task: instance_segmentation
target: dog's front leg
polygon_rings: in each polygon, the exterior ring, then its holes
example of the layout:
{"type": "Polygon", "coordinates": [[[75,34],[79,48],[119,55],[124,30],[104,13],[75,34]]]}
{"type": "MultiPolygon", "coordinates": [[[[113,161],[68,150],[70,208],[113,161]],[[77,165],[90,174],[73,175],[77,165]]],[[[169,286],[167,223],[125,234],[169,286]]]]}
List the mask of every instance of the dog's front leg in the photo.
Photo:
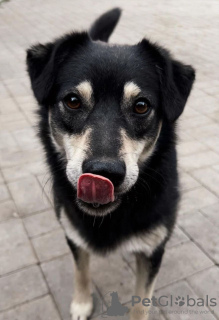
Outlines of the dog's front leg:
{"type": "Polygon", "coordinates": [[[136,259],[136,281],[135,298],[133,298],[133,304],[131,308],[130,315],[130,320],[147,320],[149,316],[149,311],[151,304],[151,296],[152,298],[155,283],[157,274],[159,270],[164,250],[163,248],[159,248],[151,257],[147,257],[144,253],[135,253],[136,259]],[[142,300],[146,298],[150,299],[150,302],[145,300],[143,305],[142,300]]]}
{"type": "Polygon", "coordinates": [[[82,249],[76,246],[71,240],[67,238],[68,244],[73,254],[74,258],[74,290],[73,299],[70,312],[71,312],[72,320],[87,320],[90,315],[91,315],[93,307],[93,302],[91,294],[91,282],[89,270],[89,253],[82,249]]]}

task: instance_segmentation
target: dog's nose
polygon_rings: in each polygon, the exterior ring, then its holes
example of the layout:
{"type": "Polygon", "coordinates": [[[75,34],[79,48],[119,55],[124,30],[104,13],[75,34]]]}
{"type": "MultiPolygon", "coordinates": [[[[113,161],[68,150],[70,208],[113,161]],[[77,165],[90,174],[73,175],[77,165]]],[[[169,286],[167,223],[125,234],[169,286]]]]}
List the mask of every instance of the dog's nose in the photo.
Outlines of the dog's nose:
{"type": "Polygon", "coordinates": [[[84,161],[82,168],[83,173],[90,173],[98,175],[100,175],[107,178],[113,183],[114,187],[116,187],[120,185],[123,181],[125,177],[126,171],[125,163],[123,161],[119,160],[111,160],[113,161],[107,160],[108,161],[93,159],[95,160],[88,160],[84,161]]]}

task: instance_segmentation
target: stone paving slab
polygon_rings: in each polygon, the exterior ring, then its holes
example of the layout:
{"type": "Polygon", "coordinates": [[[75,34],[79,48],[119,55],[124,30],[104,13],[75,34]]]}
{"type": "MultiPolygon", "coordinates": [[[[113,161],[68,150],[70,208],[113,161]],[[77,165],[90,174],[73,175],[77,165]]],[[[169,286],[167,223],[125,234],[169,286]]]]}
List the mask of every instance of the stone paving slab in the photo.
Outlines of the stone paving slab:
{"type": "MultiPolygon", "coordinates": [[[[187,279],[188,283],[192,286],[197,293],[199,297],[206,297],[207,294],[210,298],[216,298],[216,301],[218,301],[219,295],[219,269],[217,266],[213,266],[213,267],[207,270],[205,270],[192,276],[187,279]]],[[[217,306],[213,308],[214,307],[208,307],[213,311],[214,311],[216,316],[219,318],[219,306],[217,302],[217,306]]]]}
{"type": "Polygon", "coordinates": [[[37,176],[37,178],[41,187],[43,191],[44,196],[46,196],[49,200],[53,208],[53,199],[52,184],[52,180],[48,170],[47,169],[46,173],[42,174],[37,176]]]}
{"type": "Polygon", "coordinates": [[[135,282],[134,281],[134,275],[132,271],[122,258],[121,254],[113,254],[113,255],[105,258],[93,256],[91,260],[91,271],[93,280],[99,289],[103,297],[108,291],[117,291],[120,298],[120,302],[123,303],[130,301],[132,296],[134,293],[135,282]],[[112,274],[114,279],[112,282],[112,274]],[[102,270],[102,272],[99,271],[102,270]]]}
{"type": "Polygon", "coordinates": [[[19,111],[19,109],[15,102],[10,98],[6,99],[1,100],[1,104],[0,109],[1,114],[10,114],[15,112],[15,113],[19,111]]]}
{"type": "Polygon", "coordinates": [[[203,215],[199,212],[188,215],[184,215],[179,219],[178,223],[194,242],[198,244],[213,261],[217,264],[219,264],[219,250],[218,241],[219,229],[210,221],[203,215]]]}
{"type": "Polygon", "coordinates": [[[168,319],[173,320],[216,320],[215,316],[211,312],[208,307],[204,306],[197,307],[197,303],[199,297],[185,281],[181,281],[175,284],[174,284],[156,292],[156,297],[160,298],[161,296],[160,302],[163,306],[161,309],[167,317],[168,319]],[[176,298],[180,297],[177,304],[176,298]],[[178,304],[182,301],[182,305],[178,304]],[[170,300],[172,295],[172,301],[170,300]],[[187,300],[190,298],[192,300],[187,300]],[[195,306],[192,305],[196,304],[195,306]]]}
{"type": "Polygon", "coordinates": [[[10,199],[10,195],[8,191],[8,189],[6,185],[2,184],[1,186],[0,184],[0,201],[4,201],[10,199]]]}
{"type": "Polygon", "coordinates": [[[219,173],[215,172],[212,168],[203,168],[201,169],[195,170],[191,172],[192,176],[198,180],[200,182],[207,188],[212,192],[218,196],[219,196],[219,173]]]}
{"type": "Polygon", "coordinates": [[[207,189],[202,186],[197,188],[190,190],[185,191],[182,195],[182,198],[180,204],[179,210],[179,214],[189,213],[196,210],[204,208],[204,207],[212,205],[218,202],[218,197],[216,196],[207,189]]]}
{"type": "Polygon", "coordinates": [[[17,144],[21,150],[33,150],[42,149],[42,147],[40,143],[38,138],[37,138],[35,130],[32,128],[26,128],[24,129],[16,130],[12,133],[15,140],[16,140],[17,144]]]}
{"type": "Polygon", "coordinates": [[[14,217],[14,218],[19,216],[18,215],[17,210],[13,201],[12,200],[8,200],[6,201],[0,202],[0,222],[14,217]]]}
{"type": "Polygon", "coordinates": [[[42,269],[44,274],[50,290],[55,300],[61,314],[63,320],[70,320],[70,316],[69,311],[72,298],[73,290],[73,264],[72,257],[69,255],[64,256],[64,257],[50,261],[51,262],[46,262],[42,264],[42,269]]]}
{"type": "MultiPolygon", "coordinates": [[[[204,144],[200,142],[195,140],[191,140],[191,141],[182,142],[178,143],[177,149],[178,151],[178,155],[181,156],[185,156],[193,154],[195,154],[198,152],[206,151],[208,148],[208,147],[204,145],[204,144]]],[[[182,124],[180,123],[181,130],[184,127],[185,123],[182,124]]],[[[197,118],[196,117],[192,117],[191,121],[193,118],[197,118]]],[[[184,121],[187,122],[187,121],[188,120],[184,121]]]]}
{"type": "Polygon", "coordinates": [[[218,153],[219,153],[219,143],[217,137],[218,136],[212,136],[208,138],[205,142],[205,144],[209,146],[212,150],[218,153]]]}
{"type": "MultiPolygon", "coordinates": [[[[19,119],[18,117],[18,120],[10,121],[6,122],[1,121],[1,125],[0,130],[2,132],[11,132],[15,130],[23,129],[25,127],[29,128],[30,126],[30,125],[25,118],[19,119]]],[[[4,115],[4,114],[0,117],[2,117],[2,119],[6,118],[11,114],[4,115]]],[[[4,162],[0,165],[3,166],[4,162]]],[[[17,112],[16,113],[17,115],[17,112]]]]}
{"type": "Polygon", "coordinates": [[[19,150],[19,148],[16,141],[13,136],[10,132],[6,132],[2,131],[4,132],[0,132],[0,149],[2,153],[5,150],[3,149],[11,148],[9,149],[13,148],[15,150],[19,150]]]}
{"type": "Polygon", "coordinates": [[[0,184],[3,184],[4,183],[4,179],[2,174],[0,170],[0,184]]]}
{"type": "Polygon", "coordinates": [[[27,177],[14,182],[9,182],[8,186],[16,205],[18,209],[19,215],[22,216],[41,211],[45,210],[51,207],[48,201],[44,196],[43,198],[43,193],[38,182],[36,178],[32,176],[27,177]],[[31,193],[29,193],[30,191],[31,189],[31,193]]]}
{"type": "Polygon", "coordinates": [[[173,231],[173,233],[170,239],[167,244],[167,248],[170,248],[183,243],[189,241],[189,239],[186,235],[181,229],[176,226],[175,227],[173,231]]]}
{"type": "Polygon", "coordinates": [[[216,153],[212,151],[208,151],[208,152],[203,151],[197,153],[188,155],[183,157],[180,157],[179,162],[180,165],[184,170],[189,171],[196,169],[213,165],[219,162],[219,155],[216,153]]]}
{"type": "Polygon", "coordinates": [[[48,293],[47,285],[44,280],[40,271],[39,267],[33,266],[26,269],[17,272],[7,276],[0,278],[0,310],[3,311],[25,302],[30,301],[35,298],[42,296],[48,293]]]}
{"type": "Polygon", "coordinates": [[[58,257],[64,254],[69,253],[69,248],[66,241],[64,233],[62,229],[58,230],[55,230],[46,234],[33,239],[32,240],[33,245],[36,253],[38,257],[39,261],[44,262],[42,261],[50,260],[54,258],[58,257]]]}
{"type": "Polygon", "coordinates": [[[30,242],[25,232],[22,222],[18,219],[13,219],[0,224],[0,276],[10,272],[35,263],[37,262],[36,258],[31,247],[30,242]]]}
{"type": "Polygon", "coordinates": [[[219,202],[211,206],[203,208],[202,210],[201,208],[201,212],[206,216],[207,216],[210,221],[212,221],[213,224],[219,227],[219,221],[218,217],[219,207],[219,202]]]}
{"type": "Polygon", "coordinates": [[[219,165],[215,165],[211,167],[216,171],[219,172],[219,165]]]}
{"type": "Polygon", "coordinates": [[[17,165],[7,168],[2,169],[2,171],[4,178],[6,182],[10,182],[14,181],[27,177],[31,175],[38,175],[45,174],[48,170],[43,159],[42,159],[38,161],[34,161],[19,165],[17,165]]]}
{"type": "MultiPolygon", "coordinates": [[[[73,263],[71,255],[67,255],[57,259],[53,260],[49,262],[42,263],[42,269],[43,271],[50,289],[53,295],[60,312],[62,316],[63,320],[70,320],[70,316],[69,312],[72,299],[73,287],[73,263]]],[[[102,301],[94,286],[94,300],[96,303],[95,308],[95,312],[93,316],[97,315],[101,313],[102,305],[102,301]]]]}
{"type": "MultiPolygon", "coordinates": [[[[42,159],[42,155],[39,151],[35,150],[19,151],[13,149],[9,151],[8,150],[1,153],[0,154],[0,164],[1,168],[6,168],[19,165],[25,164],[30,162],[34,162],[38,161],[42,159]]],[[[11,122],[10,124],[13,129],[15,128],[18,123],[18,122],[11,122]]],[[[19,121],[19,128],[22,128],[26,125],[22,122],[24,121],[19,121]]]]}
{"type": "Polygon", "coordinates": [[[59,320],[61,319],[52,300],[50,296],[45,296],[45,297],[35,300],[31,301],[30,303],[26,303],[11,310],[1,313],[0,314],[0,320],[54,320],[59,320]]]}
{"type": "Polygon", "coordinates": [[[51,231],[58,229],[60,229],[60,225],[57,219],[53,210],[49,210],[47,211],[41,212],[25,218],[23,221],[27,231],[30,238],[38,236],[44,234],[46,234],[51,231]]]}
{"type": "Polygon", "coordinates": [[[181,171],[180,174],[180,186],[182,191],[191,190],[189,189],[194,189],[201,186],[201,184],[189,174],[185,172],[181,171]]]}
{"type": "Polygon", "coordinates": [[[183,279],[199,271],[209,267],[213,265],[213,263],[194,243],[190,242],[185,242],[178,246],[175,246],[169,249],[167,249],[163,260],[161,269],[159,273],[155,288],[157,289],[161,288],[181,279],[183,279]]]}

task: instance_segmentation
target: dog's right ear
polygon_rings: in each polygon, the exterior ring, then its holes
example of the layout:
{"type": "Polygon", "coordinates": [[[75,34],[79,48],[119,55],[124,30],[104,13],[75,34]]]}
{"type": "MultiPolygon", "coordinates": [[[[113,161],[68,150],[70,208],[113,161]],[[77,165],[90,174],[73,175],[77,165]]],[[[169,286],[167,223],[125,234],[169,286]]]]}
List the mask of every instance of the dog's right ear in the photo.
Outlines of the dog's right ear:
{"type": "Polygon", "coordinates": [[[27,70],[29,74],[31,82],[32,89],[37,100],[39,104],[47,104],[47,101],[51,101],[52,90],[54,82],[55,77],[58,69],[63,62],[69,54],[73,54],[78,48],[82,46],[88,41],[90,41],[89,35],[85,32],[80,33],[73,33],[59,39],[52,43],[48,43],[44,45],[38,44],[33,46],[27,50],[27,56],[26,60],[27,64],[27,70]]]}
{"type": "Polygon", "coordinates": [[[53,63],[52,58],[52,53],[54,49],[55,45],[54,43],[49,43],[44,45],[40,44],[33,46],[27,50],[27,56],[26,60],[27,62],[28,72],[30,77],[32,89],[37,100],[39,104],[43,104],[44,100],[45,100],[46,92],[49,93],[51,88],[52,82],[52,75],[53,77],[52,67],[53,63]]]}

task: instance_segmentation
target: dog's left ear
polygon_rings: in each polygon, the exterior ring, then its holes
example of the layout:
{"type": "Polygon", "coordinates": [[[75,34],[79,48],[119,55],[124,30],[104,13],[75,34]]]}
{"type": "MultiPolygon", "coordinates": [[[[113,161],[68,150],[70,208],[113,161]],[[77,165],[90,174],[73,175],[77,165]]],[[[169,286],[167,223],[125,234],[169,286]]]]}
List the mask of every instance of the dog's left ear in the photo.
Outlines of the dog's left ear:
{"type": "Polygon", "coordinates": [[[31,82],[32,89],[37,100],[39,104],[47,104],[47,101],[51,101],[51,97],[53,96],[52,90],[55,78],[58,70],[63,61],[67,58],[69,54],[73,54],[75,52],[87,42],[91,40],[86,32],[82,32],[80,33],[73,33],[59,39],[58,39],[52,43],[48,43],[44,45],[40,44],[33,46],[27,50],[27,56],[26,60],[27,64],[27,70],[29,74],[31,82]]]}
{"type": "Polygon", "coordinates": [[[143,40],[140,44],[142,50],[143,47],[145,51],[149,52],[151,56],[157,72],[158,72],[160,80],[161,96],[161,101],[163,113],[166,118],[169,122],[173,122],[180,116],[183,111],[188,97],[192,88],[193,83],[195,79],[195,70],[191,66],[182,64],[182,63],[173,59],[167,50],[155,44],[150,43],[147,39],[143,39],[143,40]]]}
{"type": "Polygon", "coordinates": [[[192,88],[193,83],[195,79],[195,71],[191,66],[182,64],[180,61],[173,60],[168,57],[163,65],[163,70],[158,67],[158,71],[160,75],[161,86],[163,111],[168,121],[173,122],[181,115],[184,109],[187,100],[192,88]]]}

